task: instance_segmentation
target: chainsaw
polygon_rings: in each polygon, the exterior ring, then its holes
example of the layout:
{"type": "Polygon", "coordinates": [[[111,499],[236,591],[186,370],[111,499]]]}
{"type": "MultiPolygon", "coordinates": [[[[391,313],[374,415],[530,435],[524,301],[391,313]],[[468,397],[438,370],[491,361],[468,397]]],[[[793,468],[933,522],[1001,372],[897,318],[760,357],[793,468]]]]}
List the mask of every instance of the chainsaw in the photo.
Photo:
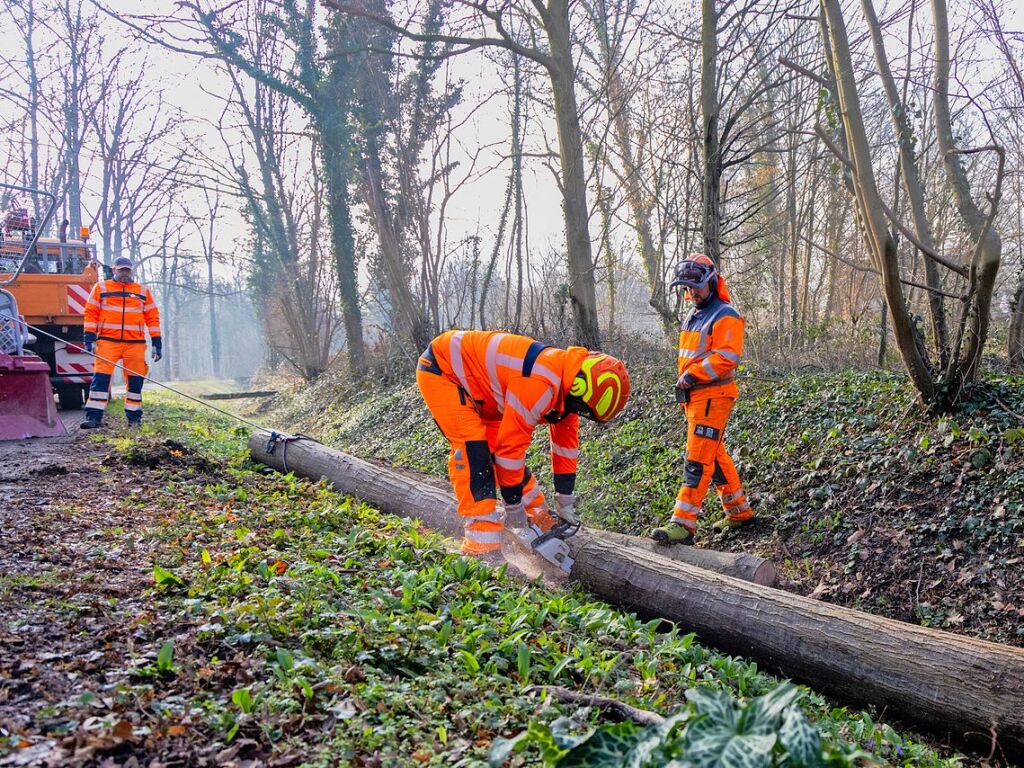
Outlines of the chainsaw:
{"type": "Polygon", "coordinates": [[[566,517],[553,514],[557,522],[546,533],[529,523],[522,529],[515,532],[517,540],[532,554],[537,555],[567,573],[571,572],[574,560],[571,556],[566,540],[570,538],[580,530],[581,523],[574,513],[570,512],[566,517]]]}

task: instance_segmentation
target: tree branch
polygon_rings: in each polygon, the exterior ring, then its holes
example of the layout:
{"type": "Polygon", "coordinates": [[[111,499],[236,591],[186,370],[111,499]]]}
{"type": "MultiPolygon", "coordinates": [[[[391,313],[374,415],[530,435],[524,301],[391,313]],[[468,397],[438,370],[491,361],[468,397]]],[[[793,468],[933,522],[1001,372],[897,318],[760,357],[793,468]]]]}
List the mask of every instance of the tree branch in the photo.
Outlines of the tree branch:
{"type": "Polygon", "coordinates": [[[621,717],[646,726],[662,724],[666,718],[654,712],[637,708],[615,699],[608,697],[580,693],[560,686],[531,686],[525,690],[530,691],[544,690],[556,699],[563,702],[593,706],[606,710],[613,711],[621,717]]]}
{"type": "Polygon", "coordinates": [[[832,153],[851,173],[855,173],[855,169],[852,162],[839,146],[838,147],[820,123],[815,125],[814,133],[818,136],[832,153]]]}
{"type": "MultiPolygon", "coordinates": [[[[448,35],[437,33],[422,33],[414,32],[384,16],[365,9],[337,0],[322,0],[324,5],[342,13],[370,20],[406,38],[419,42],[431,42],[463,47],[449,52],[435,55],[430,58],[444,59],[483,47],[500,47],[536,62],[550,71],[554,68],[554,62],[549,56],[538,50],[521,44],[512,39],[510,35],[504,34],[500,37],[483,37],[477,38],[458,35],[448,35]]],[[[331,51],[325,57],[332,58],[340,55],[331,51]]],[[[500,23],[496,22],[500,30],[504,30],[500,23]]]]}
{"type": "Polygon", "coordinates": [[[829,86],[827,79],[798,64],[783,56],[779,56],[777,61],[784,66],[814,81],[823,87],[828,88],[829,86]]]}
{"type": "Polygon", "coordinates": [[[902,223],[896,215],[879,196],[879,204],[886,216],[897,228],[907,238],[925,255],[965,278],[968,276],[968,269],[947,259],[928,247],[918,238],[916,234],[902,223]]]}
{"type": "MultiPolygon", "coordinates": [[[[872,267],[864,266],[846,258],[815,242],[802,233],[798,233],[798,237],[802,240],[825,254],[858,271],[878,275],[879,271],[872,267]]],[[[932,293],[936,293],[946,297],[961,301],[965,301],[968,296],[943,291],[911,280],[900,278],[902,284],[921,289],[932,293]]]]}
{"type": "MultiPolygon", "coordinates": [[[[879,196],[878,201],[881,208],[887,217],[905,237],[913,243],[923,254],[965,278],[968,277],[968,269],[949,260],[921,242],[914,232],[904,225],[879,196]]],[[[829,149],[851,172],[855,171],[853,164],[849,159],[831,139],[827,131],[818,123],[815,127],[815,133],[819,136],[829,149]]]]}

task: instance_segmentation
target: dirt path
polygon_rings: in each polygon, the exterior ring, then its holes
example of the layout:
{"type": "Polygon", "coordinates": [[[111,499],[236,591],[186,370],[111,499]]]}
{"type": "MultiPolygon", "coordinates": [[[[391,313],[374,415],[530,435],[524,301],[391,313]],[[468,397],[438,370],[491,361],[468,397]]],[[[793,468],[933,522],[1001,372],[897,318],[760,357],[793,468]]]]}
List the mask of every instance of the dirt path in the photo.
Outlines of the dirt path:
{"type": "Polygon", "coordinates": [[[0,443],[0,765],[138,765],[132,754],[138,750],[162,759],[140,763],[151,766],[207,763],[193,748],[175,749],[173,736],[189,729],[187,718],[169,725],[165,710],[155,707],[137,687],[139,670],[154,663],[160,640],[174,634],[154,608],[153,561],[162,544],[150,531],[162,518],[158,506],[146,503],[147,497],[169,479],[166,468],[183,469],[168,447],[133,449],[130,437],[116,447],[102,438],[73,429],[67,438],[0,443]]]}

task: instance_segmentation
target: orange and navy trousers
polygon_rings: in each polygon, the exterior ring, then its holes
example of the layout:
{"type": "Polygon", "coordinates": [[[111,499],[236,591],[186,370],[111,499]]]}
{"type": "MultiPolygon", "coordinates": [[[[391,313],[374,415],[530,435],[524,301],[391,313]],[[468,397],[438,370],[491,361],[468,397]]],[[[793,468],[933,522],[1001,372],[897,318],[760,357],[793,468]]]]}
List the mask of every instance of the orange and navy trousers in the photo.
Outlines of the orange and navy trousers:
{"type": "Polygon", "coordinates": [[[734,402],[732,397],[709,397],[687,402],[684,407],[688,425],[684,479],[677,495],[672,520],[694,532],[704,499],[713,481],[728,519],[737,522],[748,519],[753,516],[734,463],[724,448],[724,433],[734,402]]]}
{"type": "MultiPolygon", "coordinates": [[[[502,517],[497,505],[497,487],[492,455],[501,421],[481,418],[479,407],[461,386],[443,375],[431,356],[421,358],[417,370],[417,383],[426,404],[437,425],[449,443],[448,474],[457,500],[458,512],[464,521],[464,537],[461,550],[466,554],[477,555],[501,549],[502,517]]],[[[526,469],[521,490],[527,520],[546,532],[554,523],[544,495],[531,472],[526,469]]]]}
{"type": "Polygon", "coordinates": [[[115,367],[122,367],[126,383],[126,389],[124,405],[126,417],[129,423],[139,423],[142,418],[142,390],[144,381],[142,377],[147,375],[148,367],[145,358],[147,347],[145,342],[128,342],[114,341],[100,338],[96,343],[96,354],[93,377],[85,410],[86,418],[99,422],[110,399],[111,382],[115,367]]]}

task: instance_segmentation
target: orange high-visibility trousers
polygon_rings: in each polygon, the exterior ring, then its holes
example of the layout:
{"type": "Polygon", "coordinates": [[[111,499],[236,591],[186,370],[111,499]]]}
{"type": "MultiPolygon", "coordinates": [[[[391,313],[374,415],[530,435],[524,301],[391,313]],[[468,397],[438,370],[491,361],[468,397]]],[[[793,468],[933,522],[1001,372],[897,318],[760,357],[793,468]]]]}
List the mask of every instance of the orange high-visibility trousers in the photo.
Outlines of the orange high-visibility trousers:
{"type": "Polygon", "coordinates": [[[131,423],[142,419],[142,390],[144,381],[142,377],[147,375],[149,370],[145,357],[148,346],[144,343],[121,342],[101,339],[96,342],[93,379],[85,409],[87,415],[99,421],[109,401],[112,376],[116,367],[122,367],[126,383],[125,404],[126,416],[131,423]]]}
{"type": "Polygon", "coordinates": [[[701,398],[685,405],[688,428],[684,481],[678,492],[672,520],[692,531],[696,529],[697,519],[710,484],[714,482],[728,519],[736,522],[752,518],[753,512],[747,500],[734,464],[724,447],[724,431],[735,400],[729,397],[701,398]]]}
{"type": "MultiPolygon", "coordinates": [[[[458,512],[464,519],[464,537],[461,551],[472,556],[501,549],[502,512],[497,509],[496,481],[492,455],[501,421],[482,419],[472,400],[460,386],[441,375],[418,369],[417,383],[426,404],[439,428],[450,444],[448,473],[458,504],[458,512]]],[[[528,520],[546,532],[554,523],[545,498],[532,474],[528,472],[523,488],[523,503],[528,520]]]]}

